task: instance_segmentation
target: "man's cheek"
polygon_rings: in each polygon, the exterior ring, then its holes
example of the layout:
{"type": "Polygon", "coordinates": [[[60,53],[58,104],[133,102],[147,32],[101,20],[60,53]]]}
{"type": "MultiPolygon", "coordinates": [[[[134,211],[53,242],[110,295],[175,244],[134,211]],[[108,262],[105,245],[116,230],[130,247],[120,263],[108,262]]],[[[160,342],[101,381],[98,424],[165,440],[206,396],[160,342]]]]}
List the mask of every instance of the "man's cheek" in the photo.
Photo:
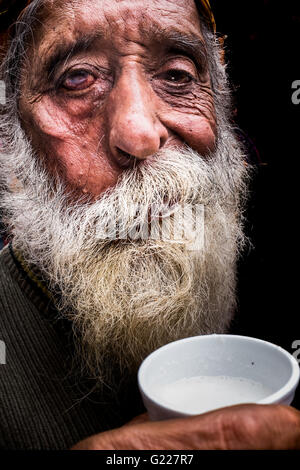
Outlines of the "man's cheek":
{"type": "Polygon", "coordinates": [[[71,140],[66,138],[58,138],[47,132],[43,128],[43,132],[40,130],[38,138],[34,142],[34,147],[38,156],[44,164],[50,174],[60,174],[63,178],[63,180],[71,186],[75,186],[78,188],[82,188],[86,182],[87,177],[91,163],[91,157],[86,149],[83,145],[79,146],[71,140]]]}
{"type": "Polygon", "coordinates": [[[76,123],[72,123],[61,113],[56,110],[52,113],[49,107],[46,111],[44,108],[33,114],[33,124],[29,132],[34,149],[47,166],[48,170],[53,171],[59,169],[59,173],[64,175],[64,179],[74,182],[81,186],[83,177],[86,173],[91,160],[92,148],[85,126],[84,130],[80,122],[76,123]]]}
{"type": "Polygon", "coordinates": [[[45,99],[35,104],[34,108],[22,110],[23,126],[31,139],[33,147],[43,161],[50,174],[60,174],[70,189],[78,189],[85,193],[90,193],[96,197],[109,187],[115,185],[120,173],[111,163],[104,145],[104,127],[102,117],[81,119],[80,117],[74,117],[60,107],[53,104],[52,99],[45,99]]]}
{"type": "Polygon", "coordinates": [[[115,185],[120,173],[117,169],[112,167],[109,161],[106,157],[103,149],[96,149],[94,145],[88,142],[84,143],[78,139],[74,141],[70,140],[62,140],[47,136],[45,143],[45,150],[44,154],[47,168],[51,172],[59,172],[62,176],[69,190],[78,190],[84,193],[88,193],[96,198],[104,191],[108,188],[115,185]]]}
{"type": "Polygon", "coordinates": [[[78,114],[70,112],[70,107],[66,106],[62,107],[57,105],[50,99],[46,98],[36,105],[30,114],[34,127],[39,135],[47,136],[51,136],[56,138],[63,139],[70,137],[70,135],[77,136],[82,135],[86,135],[89,120],[87,115],[83,117],[80,112],[80,107],[77,107],[78,111],[78,114]]]}
{"type": "Polygon", "coordinates": [[[206,155],[215,149],[216,141],[216,125],[213,116],[209,119],[206,117],[197,115],[178,112],[174,111],[167,116],[163,118],[165,124],[169,129],[180,137],[180,139],[190,147],[202,155],[206,155]]]}
{"type": "Polygon", "coordinates": [[[60,99],[45,95],[31,106],[21,104],[21,116],[24,128],[26,132],[32,140],[34,145],[39,144],[39,140],[44,140],[50,137],[56,138],[62,140],[73,138],[81,139],[81,142],[91,140],[93,133],[94,139],[99,139],[103,125],[101,115],[97,106],[92,106],[89,101],[80,99],[76,100],[72,99],[60,99]]]}
{"type": "Polygon", "coordinates": [[[91,161],[96,158],[99,148],[99,143],[103,138],[103,124],[100,119],[79,118],[80,116],[74,117],[66,110],[54,105],[51,99],[44,99],[27,112],[23,112],[22,116],[23,126],[28,135],[31,139],[34,147],[38,154],[44,155],[48,155],[51,159],[59,161],[71,167],[78,165],[82,167],[86,166],[88,161],[91,166],[91,161]]]}

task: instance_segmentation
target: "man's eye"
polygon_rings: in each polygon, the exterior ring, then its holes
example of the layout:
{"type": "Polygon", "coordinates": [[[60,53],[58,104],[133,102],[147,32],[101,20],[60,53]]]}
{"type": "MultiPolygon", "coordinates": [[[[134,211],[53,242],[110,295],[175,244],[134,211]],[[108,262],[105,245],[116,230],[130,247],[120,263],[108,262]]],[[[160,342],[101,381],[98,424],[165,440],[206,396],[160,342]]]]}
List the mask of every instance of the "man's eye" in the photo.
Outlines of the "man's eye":
{"type": "Polygon", "coordinates": [[[84,71],[75,71],[64,79],[61,85],[64,88],[68,90],[74,90],[74,91],[87,89],[88,88],[95,82],[95,78],[91,73],[84,71]]]}
{"type": "Polygon", "coordinates": [[[186,71],[180,70],[170,70],[168,71],[163,73],[162,76],[163,79],[173,83],[176,84],[182,85],[187,84],[194,80],[194,78],[191,74],[186,71]]]}

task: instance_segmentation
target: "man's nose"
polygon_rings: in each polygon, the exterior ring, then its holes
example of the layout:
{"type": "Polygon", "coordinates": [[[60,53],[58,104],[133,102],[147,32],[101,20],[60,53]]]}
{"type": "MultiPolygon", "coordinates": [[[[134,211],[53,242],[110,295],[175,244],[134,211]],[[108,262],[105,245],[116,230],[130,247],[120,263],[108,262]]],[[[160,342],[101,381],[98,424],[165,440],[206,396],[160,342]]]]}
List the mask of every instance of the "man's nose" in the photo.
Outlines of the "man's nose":
{"type": "Polygon", "coordinates": [[[115,85],[109,104],[109,141],[110,149],[114,157],[120,165],[125,167],[131,165],[132,159],[144,160],[153,155],[163,147],[168,138],[168,131],[159,118],[156,104],[158,99],[151,86],[144,76],[132,73],[123,73],[115,85]]]}

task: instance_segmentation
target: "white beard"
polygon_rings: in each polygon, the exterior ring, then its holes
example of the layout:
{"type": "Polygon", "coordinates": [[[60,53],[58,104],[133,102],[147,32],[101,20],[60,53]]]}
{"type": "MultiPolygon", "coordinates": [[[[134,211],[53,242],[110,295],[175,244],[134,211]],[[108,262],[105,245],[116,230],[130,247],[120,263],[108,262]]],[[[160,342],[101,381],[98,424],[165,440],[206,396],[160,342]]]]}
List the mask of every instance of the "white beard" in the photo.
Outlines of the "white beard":
{"type": "Polygon", "coordinates": [[[60,295],[55,298],[56,307],[73,322],[78,352],[86,369],[101,381],[112,382],[115,368],[124,375],[135,373],[140,362],[153,350],[168,342],[193,335],[226,332],[235,310],[236,260],[245,240],[242,228],[242,207],[247,188],[247,171],[241,151],[235,139],[227,129],[220,129],[218,149],[206,159],[189,148],[182,150],[163,150],[147,163],[125,171],[118,183],[94,203],[79,202],[70,206],[66,201],[64,185],[51,180],[33,153],[31,148],[19,131],[15,154],[0,154],[0,164],[6,184],[15,176],[19,182],[13,192],[6,191],[1,201],[10,222],[15,248],[20,251],[27,263],[37,266],[46,280],[51,291],[59,289],[60,295]],[[135,225],[145,222],[151,205],[162,208],[175,201],[188,205],[203,204],[205,208],[204,248],[198,251],[189,251],[187,243],[157,240],[115,241],[99,239],[99,234],[106,229],[113,206],[120,205],[125,208],[120,221],[123,229],[129,231],[135,225]],[[142,208],[139,218],[133,221],[126,209],[133,202],[142,208]]]}

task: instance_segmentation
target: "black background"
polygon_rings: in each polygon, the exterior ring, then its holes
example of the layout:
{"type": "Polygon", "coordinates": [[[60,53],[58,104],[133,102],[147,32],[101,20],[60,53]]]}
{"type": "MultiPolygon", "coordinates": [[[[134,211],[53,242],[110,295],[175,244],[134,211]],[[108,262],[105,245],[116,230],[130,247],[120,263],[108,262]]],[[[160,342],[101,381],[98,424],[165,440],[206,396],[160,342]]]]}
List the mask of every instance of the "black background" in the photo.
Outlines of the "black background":
{"type": "MultiPolygon", "coordinates": [[[[293,354],[292,343],[300,338],[299,283],[299,196],[299,140],[300,106],[292,103],[292,82],[300,79],[300,34],[300,2],[265,0],[211,0],[219,33],[226,34],[226,57],[229,62],[228,71],[234,87],[235,120],[253,141],[259,152],[262,164],[256,164],[256,174],[252,184],[247,217],[247,232],[254,246],[243,254],[239,267],[239,310],[233,323],[232,332],[261,338],[277,343],[293,354]]],[[[300,408],[299,390],[294,405],[300,408]]]]}

